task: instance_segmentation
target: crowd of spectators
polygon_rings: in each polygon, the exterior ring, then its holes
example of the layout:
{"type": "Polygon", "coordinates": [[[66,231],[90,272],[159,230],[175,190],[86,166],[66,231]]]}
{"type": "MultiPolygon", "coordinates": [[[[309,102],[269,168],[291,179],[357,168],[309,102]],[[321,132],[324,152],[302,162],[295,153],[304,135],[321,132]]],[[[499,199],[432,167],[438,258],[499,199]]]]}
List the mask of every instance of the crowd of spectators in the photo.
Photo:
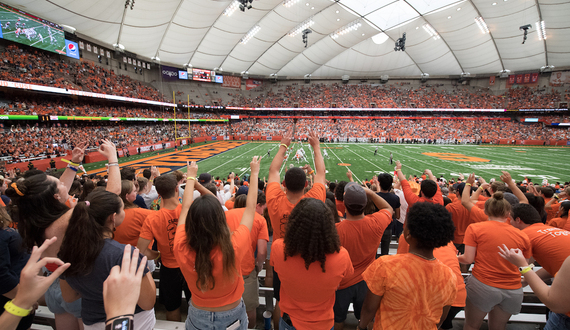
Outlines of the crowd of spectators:
{"type": "Polygon", "coordinates": [[[35,50],[28,51],[10,44],[0,56],[0,60],[3,64],[0,73],[0,80],[14,81],[63,88],[143,99],[159,101],[166,101],[160,92],[151,86],[123,75],[118,75],[111,71],[87,61],[74,62],[58,59],[57,55],[35,50]]]}

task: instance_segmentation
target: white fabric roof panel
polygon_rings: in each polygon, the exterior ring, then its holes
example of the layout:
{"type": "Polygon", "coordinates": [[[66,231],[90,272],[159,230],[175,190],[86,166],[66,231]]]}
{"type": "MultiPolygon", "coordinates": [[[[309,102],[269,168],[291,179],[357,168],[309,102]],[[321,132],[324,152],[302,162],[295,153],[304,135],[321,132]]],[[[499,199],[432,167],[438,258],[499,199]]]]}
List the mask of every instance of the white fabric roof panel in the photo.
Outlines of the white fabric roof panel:
{"type": "Polygon", "coordinates": [[[480,75],[496,74],[503,69],[518,71],[534,71],[545,65],[554,65],[559,68],[570,67],[570,1],[564,0],[346,0],[300,0],[287,8],[282,0],[254,0],[252,9],[242,12],[238,9],[229,17],[221,14],[235,0],[136,0],[132,10],[125,7],[125,1],[107,0],[2,0],[10,5],[51,21],[76,28],[78,34],[101,42],[101,46],[109,47],[118,40],[127,50],[147,59],[158,55],[163,64],[180,67],[189,62],[196,68],[211,69],[222,66],[225,72],[237,72],[248,71],[250,75],[268,75],[274,73],[284,76],[302,76],[309,73],[314,77],[367,76],[371,77],[386,74],[393,76],[417,76],[423,72],[433,75],[459,75],[462,71],[480,75]],[[309,46],[305,48],[300,34],[294,37],[286,36],[290,31],[309,18],[315,22],[311,27],[312,33],[308,35],[309,46]],[[358,29],[333,40],[329,35],[357,19],[362,23],[358,29]],[[406,52],[394,52],[394,40],[407,33],[406,52]],[[426,21],[438,32],[442,39],[434,41],[421,27],[426,21]],[[539,40],[535,22],[545,20],[547,41],[539,40]],[[481,33],[473,19],[482,15],[489,28],[490,34],[481,33]],[[257,24],[261,29],[246,45],[240,44],[240,40],[257,24]],[[379,45],[371,40],[383,30],[390,38],[379,45]],[[523,32],[518,27],[531,23],[526,43],[522,45],[523,32]]]}

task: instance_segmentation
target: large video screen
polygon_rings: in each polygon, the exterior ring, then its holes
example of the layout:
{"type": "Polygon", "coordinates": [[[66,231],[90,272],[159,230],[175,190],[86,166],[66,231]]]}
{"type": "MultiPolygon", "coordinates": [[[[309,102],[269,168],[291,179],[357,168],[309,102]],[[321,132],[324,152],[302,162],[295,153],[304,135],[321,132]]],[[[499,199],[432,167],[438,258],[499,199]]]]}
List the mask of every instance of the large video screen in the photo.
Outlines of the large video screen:
{"type": "Polygon", "coordinates": [[[34,16],[25,12],[1,3],[0,4],[0,38],[9,40],[45,50],[65,55],[66,53],[66,45],[64,31],[56,24],[34,16]]]}
{"type": "Polygon", "coordinates": [[[212,82],[211,72],[210,70],[196,69],[194,67],[193,72],[193,80],[199,81],[212,82]]]}

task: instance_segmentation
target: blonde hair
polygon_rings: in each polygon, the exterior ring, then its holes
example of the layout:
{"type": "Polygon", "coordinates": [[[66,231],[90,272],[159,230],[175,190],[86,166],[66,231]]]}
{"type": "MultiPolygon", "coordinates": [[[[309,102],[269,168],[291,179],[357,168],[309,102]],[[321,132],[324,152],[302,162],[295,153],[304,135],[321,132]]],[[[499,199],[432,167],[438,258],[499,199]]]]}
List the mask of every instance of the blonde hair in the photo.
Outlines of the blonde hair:
{"type": "Polygon", "coordinates": [[[12,222],[11,218],[7,211],[5,207],[0,207],[0,229],[3,229],[9,226],[12,222]]]}
{"type": "Polygon", "coordinates": [[[504,217],[509,215],[511,210],[511,206],[509,202],[504,198],[503,192],[498,191],[493,194],[493,196],[486,201],[484,207],[485,214],[491,217],[504,217]]]}

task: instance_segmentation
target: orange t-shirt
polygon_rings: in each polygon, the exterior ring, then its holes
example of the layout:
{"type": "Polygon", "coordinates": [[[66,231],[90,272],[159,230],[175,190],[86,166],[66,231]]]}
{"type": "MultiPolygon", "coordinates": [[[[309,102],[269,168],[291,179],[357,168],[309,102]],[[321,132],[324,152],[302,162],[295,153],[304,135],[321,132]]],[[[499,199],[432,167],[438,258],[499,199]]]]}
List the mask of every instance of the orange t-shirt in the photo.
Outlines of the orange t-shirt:
{"type": "Polygon", "coordinates": [[[156,211],[141,208],[137,207],[137,208],[124,209],[125,217],[122,223],[116,229],[114,233],[114,240],[122,244],[130,244],[136,247],[139,239],[141,230],[144,223],[148,215],[150,215],[156,211]]]}
{"type": "Polygon", "coordinates": [[[350,276],[345,276],[341,282],[338,289],[343,289],[363,281],[361,273],[376,259],[377,250],[386,227],[392,222],[392,217],[391,212],[384,210],[366,216],[359,220],[344,220],[336,224],[337,231],[339,235],[341,244],[349,253],[354,269],[354,273],[350,276]]]}
{"type": "MultiPolygon", "coordinates": [[[[276,240],[284,237],[288,217],[295,206],[287,198],[286,194],[282,190],[279,182],[272,182],[267,185],[266,190],[267,209],[270,217],[273,230],[273,239],[276,240]]],[[[315,183],[313,186],[301,199],[306,198],[313,198],[318,199],[324,202],[326,198],[326,189],[324,185],[320,183],[315,183]]]]}
{"type": "Polygon", "coordinates": [[[455,194],[451,193],[446,197],[450,198],[451,201],[454,202],[457,200],[458,200],[458,198],[455,194]]]}
{"type": "MultiPolygon", "coordinates": [[[[254,253],[257,247],[258,238],[269,241],[269,237],[266,219],[255,211],[254,220],[250,234],[251,242],[251,247],[245,255],[240,266],[242,275],[249,275],[255,268],[255,260],[254,253]]],[[[245,208],[239,208],[226,211],[225,214],[227,223],[231,232],[235,231],[240,225],[243,214],[245,212],[245,208]]]]}
{"type": "Polygon", "coordinates": [[[470,225],[469,218],[469,211],[462,205],[461,200],[456,198],[456,200],[449,204],[445,206],[445,207],[452,217],[452,220],[455,226],[454,238],[453,242],[457,244],[463,244],[463,241],[466,228],[470,225]]]}
{"type": "Polygon", "coordinates": [[[174,238],[178,224],[178,220],[181,212],[182,206],[180,203],[174,210],[170,210],[163,208],[147,216],[140,233],[140,237],[147,240],[151,240],[156,239],[158,249],[161,254],[161,260],[164,265],[169,268],[179,268],[179,264],[173,253],[174,238]]]}
{"type": "Polygon", "coordinates": [[[526,259],[531,257],[531,246],[529,238],[526,234],[506,223],[497,221],[487,221],[471,224],[466,231],[464,241],[464,245],[476,247],[475,263],[472,274],[481,282],[490,286],[502,289],[517,289],[521,288],[521,278],[518,268],[500,256],[498,246],[506,245],[509,249],[513,248],[517,248],[521,250],[526,259]]]}
{"type": "Polygon", "coordinates": [[[484,210],[485,206],[485,202],[487,201],[482,201],[480,200],[475,203],[475,207],[479,208],[480,209],[484,210]]]}
{"type": "Polygon", "coordinates": [[[196,253],[190,247],[184,226],[178,226],[174,240],[174,247],[173,252],[179,262],[181,270],[192,294],[192,301],[196,306],[203,307],[221,307],[235,302],[242,298],[244,290],[244,283],[243,278],[239,273],[239,267],[244,256],[250,248],[250,237],[248,228],[244,225],[240,225],[232,234],[231,239],[235,254],[235,263],[238,268],[233,279],[227,279],[223,272],[223,256],[219,247],[215,247],[210,253],[213,266],[212,272],[215,282],[214,288],[205,292],[198,288],[196,284],[198,277],[194,267],[196,257],[196,253]]]}
{"type": "Polygon", "coordinates": [[[478,207],[473,207],[470,212],[469,215],[469,224],[473,223],[484,222],[489,220],[489,217],[485,214],[484,209],[476,208],[478,207]]]}
{"type": "Polygon", "coordinates": [[[343,217],[346,211],[346,209],[343,201],[335,200],[335,202],[337,209],[341,214],[340,216],[343,217]]]}
{"type": "Polygon", "coordinates": [[[529,237],[532,247],[532,255],[547,272],[553,276],[557,273],[565,260],[570,254],[570,233],[569,231],[545,225],[541,223],[536,223],[522,230],[529,237]]]}
{"type": "Polygon", "coordinates": [[[401,186],[404,193],[405,198],[408,204],[408,209],[412,207],[414,203],[419,202],[428,202],[436,204],[444,205],[443,197],[439,186],[437,187],[437,191],[434,196],[430,199],[424,197],[420,197],[412,191],[412,189],[408,181],[405,180],[401,182],[401,186]]]}
{"type": "Polygon", "coordinates": [[[306,270],[304,259],[299,255],[288,257],[284,261],[284,242],[282,238],[273,242],[271,249],[271,263],[278,274],[281,282],[281,298],[279,304],[282,313],[288,313],[296,330],[330,330],[334,325],[334,315],[333,308],[335,300],[335,292],[343,278],[352,274],[354,270],[347,250],[341,247],[340,252],[326,255],[325,272],[322,271],[320,262],[313,262],[306,270]]]}
{"type": "Polygon", "coordinates": [[[567,223],[567,218],[555,218],[551,220],[549,221],[551,222],[547,222],[547,225],[558,228],[562,229],[565,228],[565,227],[567,223]]]}
{"type": "MultiPolygon", "coordinates": [[[[450,241],[446,246],[434,249],[433,253],[434,257],[450,268],[454,273],[457,280],[456,285],[457,293],[455,301],[451,305],[455,307],[465,307],[466,301],[466,291],[464,279],[461,272],[460,265],[457,258],[457,254],[458,252],[454,244],[450,241]]],[[[397,251],[397,254],[404,254],[409,252],[409,244],[405,241],[404,235],[400,235],[397,251]]]]}
{"type": "Polygon", "coordinates": [[[450,268],[437,260],[427,260],[412,254],[407,254],[383,256],[373,262],[362,275],[367,284],[370,291],[376,295],[382,297],[379,308],[375,314],[374,330],[399,330],[403,329],[420,330],[437,329],[437,325],[440,321],[444,306],[452,305],[456,297],[456,276],[450,268]]]}
{"type": "Polygon", "coordinates": [[[228,210],[230,210],[234,208],[234,206],[235,202],[231,200],[227,200],[224,205],[228,210]]]}

